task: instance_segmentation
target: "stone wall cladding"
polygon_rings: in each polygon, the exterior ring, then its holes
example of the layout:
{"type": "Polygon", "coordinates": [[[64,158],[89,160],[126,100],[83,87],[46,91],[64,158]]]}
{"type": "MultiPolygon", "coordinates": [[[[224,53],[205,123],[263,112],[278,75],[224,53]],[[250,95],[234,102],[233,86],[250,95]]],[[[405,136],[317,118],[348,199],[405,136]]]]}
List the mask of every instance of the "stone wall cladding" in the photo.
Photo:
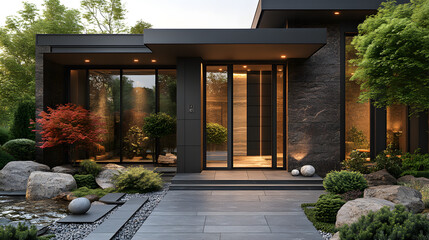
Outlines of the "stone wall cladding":
{"type": "Polygon", "coordinates": [[[327,28],[327,44],[312,56],[310,58],[301,60],[292,59],[288,61],[288,69],[289,73],[288,82],[288,160],[289,170],[300,167],[306,164],[310,164],[314,166],[318,174],[323,176],[331,170],[340,168],[340,82],[341,81],[340,74],[340,26],[336,24],[331,24],[320,26],[293,26],[296,27],[322,27],[327,28]]]}

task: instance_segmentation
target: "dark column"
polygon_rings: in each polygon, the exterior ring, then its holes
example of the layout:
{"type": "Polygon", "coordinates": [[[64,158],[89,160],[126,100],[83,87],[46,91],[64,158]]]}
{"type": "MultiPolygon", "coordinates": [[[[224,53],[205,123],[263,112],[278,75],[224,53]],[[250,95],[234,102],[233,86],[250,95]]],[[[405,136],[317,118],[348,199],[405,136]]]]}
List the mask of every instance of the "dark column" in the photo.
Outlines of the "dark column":
{"type": "MultiPolygon", "coordinates": [[[[36,116],[38,116],[40,112],[45,110],[49,107],[55,107],[56,105],[65,103],[67,97],[66,90],[66,84],[67,80],[65,76],[64,67],[61,65],[48,61],[44,59],[44,54],[50,52],[50,46],[36,46],[36,73],[35,77],[36,93],[36,116]]],[[[60,165],[66,163],[66,152],[62,147],[44,148],[36,148],[36,161],[52,166],[60,165]]],[[[36,136],[36,142],[40,143],[41,139],[41,135],[37,133],[36,136]]],[[[36,126],[36,130],[40,130],[40,126],[36,126]]]]}
{"type": "Polygon", "coordinates": [[[427,153],[428,151],[428,114],[427,112],[423,112],[418,115],[410,117],[409,121],[409,125],[408,130],[409,128],[409,147],[408,151],[412,153],[419,148],[421,153],[427,153]]]}
{"type": "Polygon", "coordinates": [[[203,112],[202,97],[202,59],[198,58],[179,58],[177,65],[177,147],[178,155],[177,172],[201,172],[203,166],[202,159],[203,150],[202,131],[202,116],[203,112]]]}
{"type": "Polygon", "coordinates": [[[371,135],[371,158],[374,159],[378,154],[386,149],[386,109],[384,108],[376,108],[372,106],[371,107],[371,131],[370,129],[371,135]]]}

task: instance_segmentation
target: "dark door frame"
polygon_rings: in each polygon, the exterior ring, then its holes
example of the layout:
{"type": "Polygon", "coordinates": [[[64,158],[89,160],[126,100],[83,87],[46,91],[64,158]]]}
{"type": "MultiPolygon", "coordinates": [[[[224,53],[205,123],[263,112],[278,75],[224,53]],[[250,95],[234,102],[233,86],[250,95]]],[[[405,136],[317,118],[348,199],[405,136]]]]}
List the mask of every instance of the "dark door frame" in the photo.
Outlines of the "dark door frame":
{"type": "Polygon", "coordinates": [[[204,129],[203,132],[203,170],[221,170],[244,169],[280,169],[287,170],[286,137],[286,111],[287,107],[286,78],[286,63],[270,62],[271,63],[263,62],[251,62],[219,62],[203,63],[203,70],[203,128],[206,129],[206,89],[207,66],[227,66],[227,85],[228,91],[227,95],[228,103],[227,102],[228,110],[227,122],[228,126],[227,157],[227,167],[207,167],[207,160],[206,155],[207,151],[206,132],[204,129]],[[272,85],[271,99],[272,105],[272,130],[271,128],[272,135],[272,151],[271,155],[272,159],[272,166],[267,168],[236,167],[233,166],[233,105],[234,98],[233,93],[233,66],[236,65],[247,65],[257,64],[272,65],[272,71],[271,77],[272,85]],[[282,65],[283,75],[283,143],[283,166],[280,168],[277,167],[277,102],[277,67],[282,65]]]}

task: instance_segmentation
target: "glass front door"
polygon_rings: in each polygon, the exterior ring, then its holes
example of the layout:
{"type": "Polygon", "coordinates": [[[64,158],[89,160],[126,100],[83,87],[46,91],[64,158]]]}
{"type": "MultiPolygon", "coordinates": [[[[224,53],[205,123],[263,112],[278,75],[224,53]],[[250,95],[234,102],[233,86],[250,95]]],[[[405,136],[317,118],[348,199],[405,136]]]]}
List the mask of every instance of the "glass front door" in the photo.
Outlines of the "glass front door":
{"type": "Polygon", "coordinates": [[[206,127],[204,165],[206,169],[215,168],[281,168],[285,167],[284,160],[284,100],[283,96],[285,83],[283,72],[285,68],[283,65],[218,65],[216,66],[206,66],[205,79],[205,123],[206,127]]]}

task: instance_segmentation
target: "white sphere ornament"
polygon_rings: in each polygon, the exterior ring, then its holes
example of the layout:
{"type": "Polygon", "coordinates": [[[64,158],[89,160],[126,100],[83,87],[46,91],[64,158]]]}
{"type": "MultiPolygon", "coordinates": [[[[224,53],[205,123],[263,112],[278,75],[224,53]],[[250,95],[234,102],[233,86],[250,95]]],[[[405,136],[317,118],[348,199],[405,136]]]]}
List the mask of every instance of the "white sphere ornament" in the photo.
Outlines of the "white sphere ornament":
{"type": "Polygon", "coordinates": [[[293,169],[291,172],[292,176],[298,176],[300,173],[298,169],[293,169]]]}
{"type": "Polygon", "coordinates": [[[301,170],[300,171],[303,176],[308,177],[312,177],[315,173],[315,168],[313,166],[309,165],[304,165],[306,166],[301,167],[301,170]]]}
{"type": "Polygon", "coordinates": [[[79,215],[84,214],[90,209],[91,205],[90,201],[86,198],[80,197],[82,198],[77,198],[71,201],[68,206],[69,211],[73,214],[79,215]]]}

